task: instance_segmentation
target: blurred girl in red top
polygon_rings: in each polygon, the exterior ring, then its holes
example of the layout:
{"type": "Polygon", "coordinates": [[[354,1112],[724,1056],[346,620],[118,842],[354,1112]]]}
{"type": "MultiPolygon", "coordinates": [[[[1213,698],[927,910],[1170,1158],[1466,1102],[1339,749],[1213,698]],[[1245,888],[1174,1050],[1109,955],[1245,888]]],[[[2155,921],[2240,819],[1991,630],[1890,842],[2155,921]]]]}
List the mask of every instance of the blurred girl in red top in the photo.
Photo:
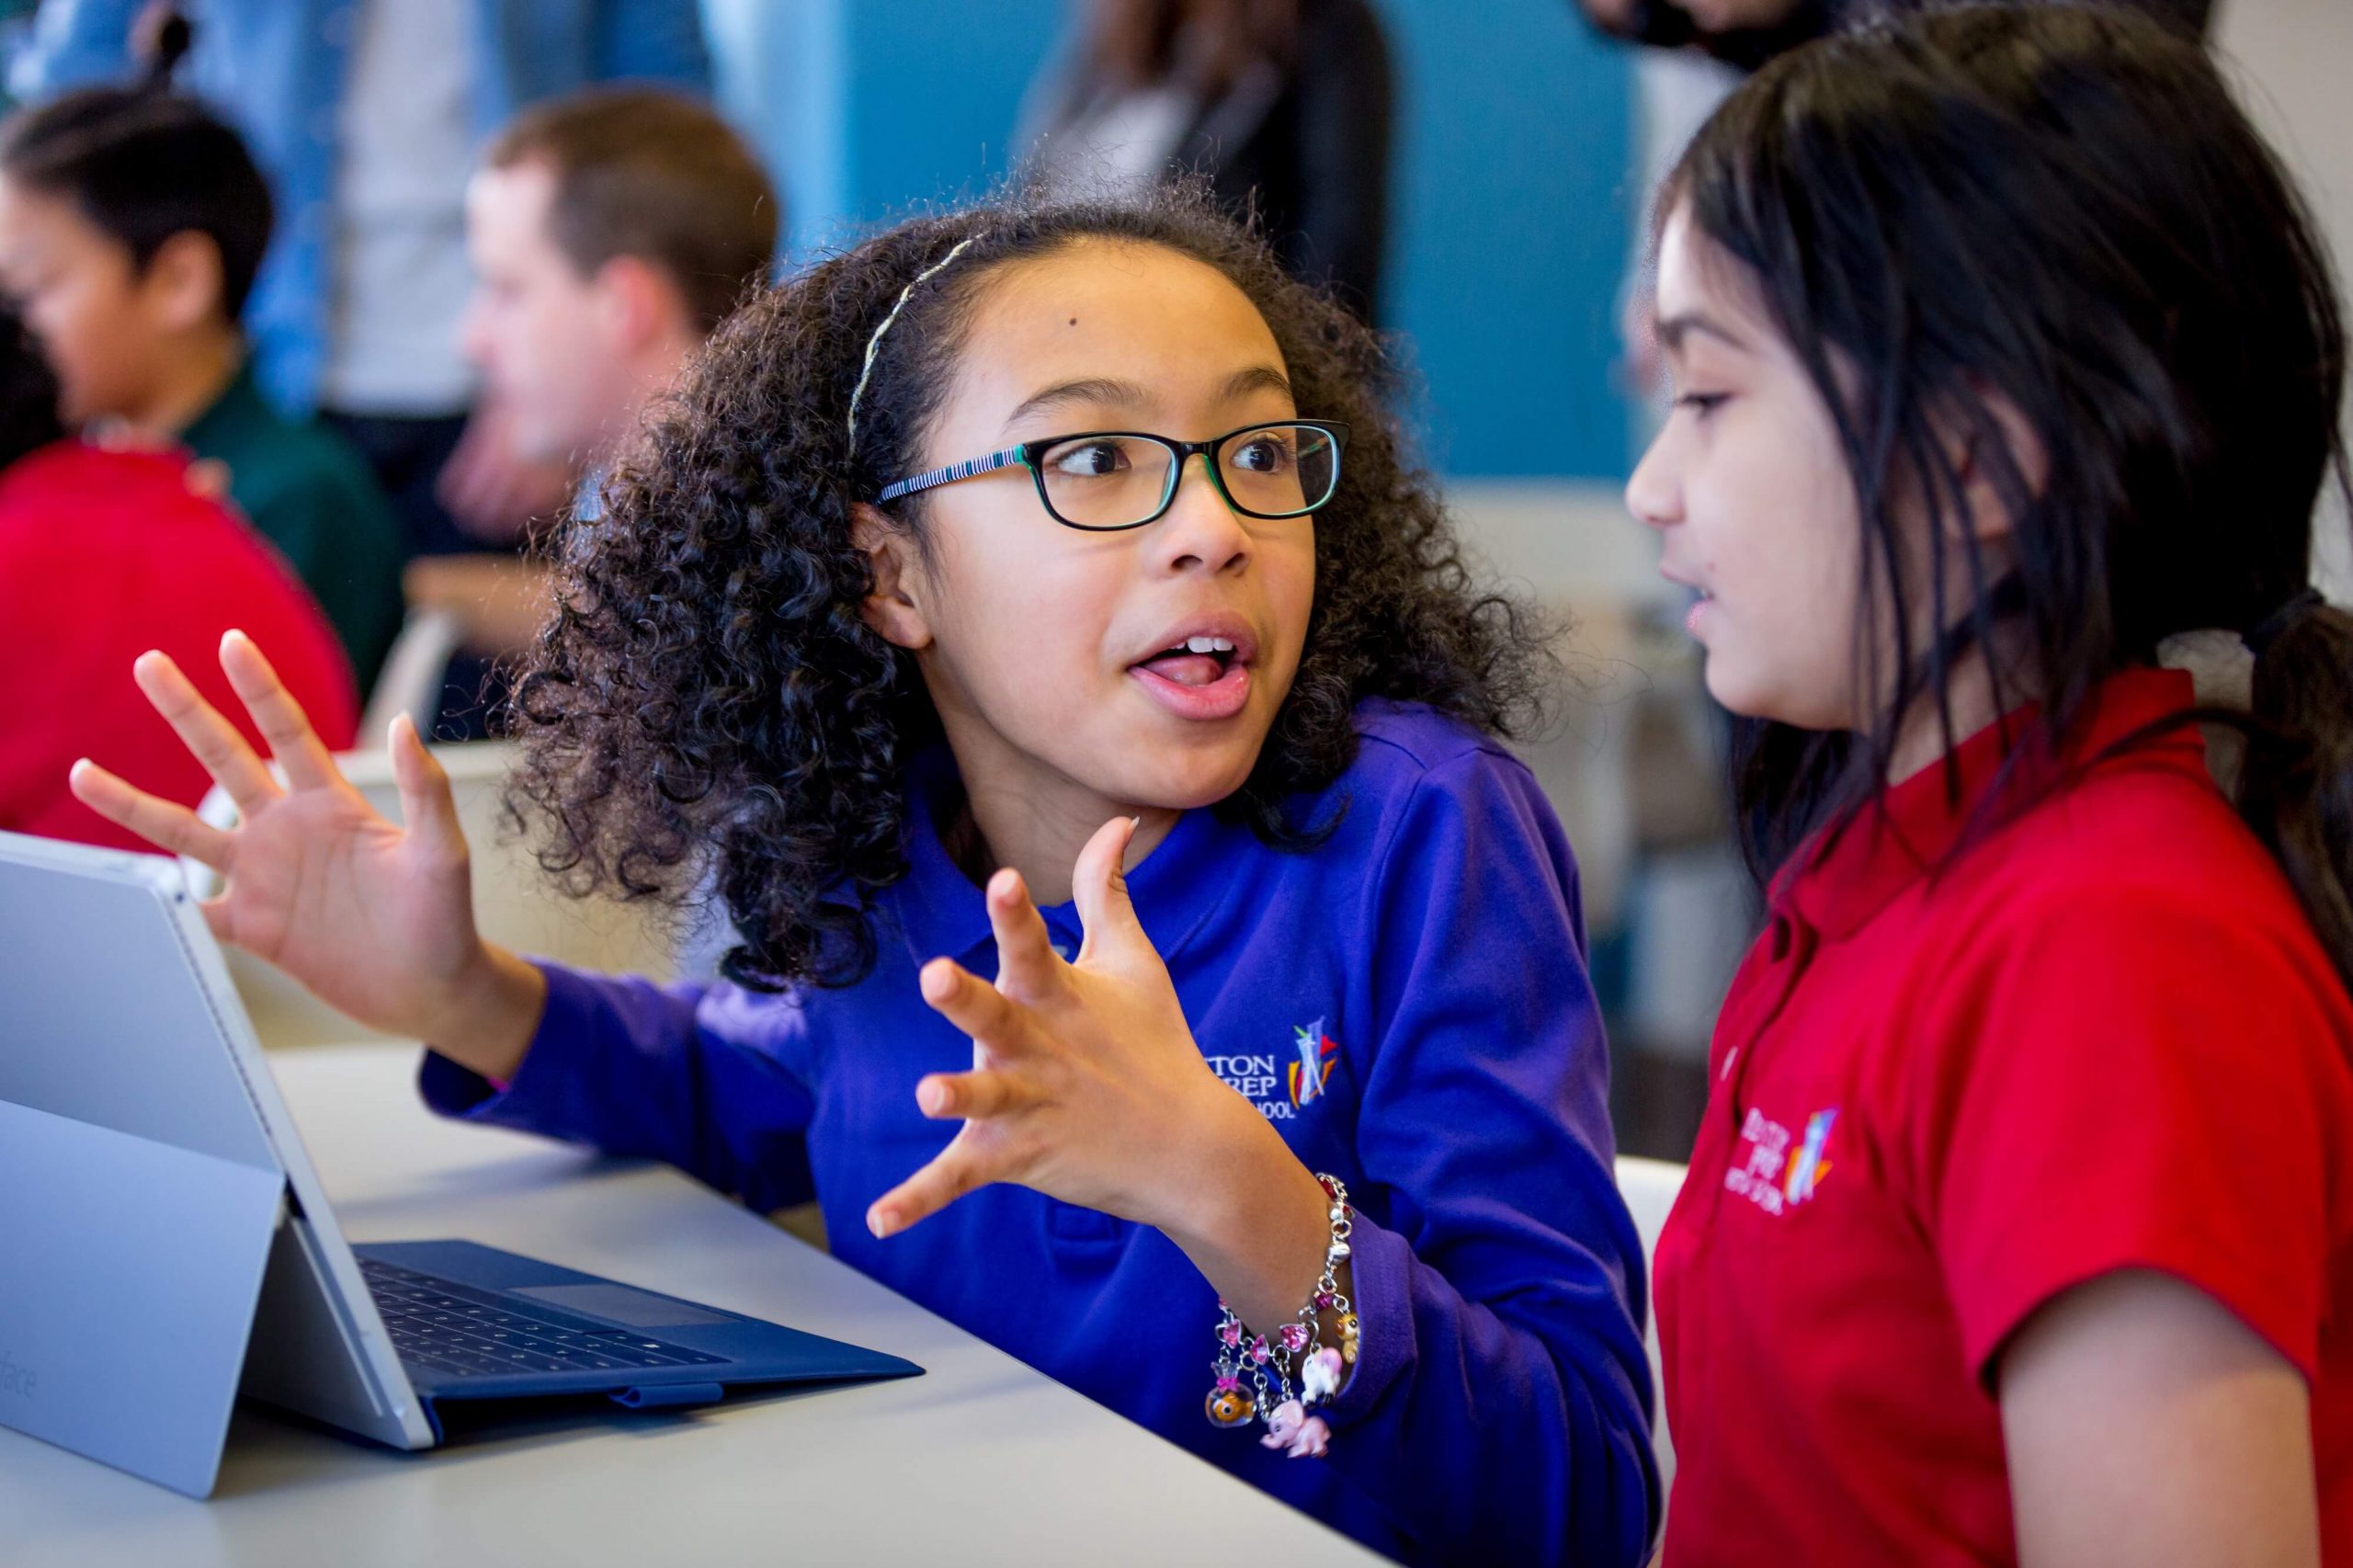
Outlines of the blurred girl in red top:
{"type": "Polygon", "coordinates": [[[1700,133],[1659,202],[1658,333],[1678,396],[1628,496],[1662,537],[1665,574],[1690,587],[1710,689],[1738,715],[1736,803],[1769,921],[1728,997],[1712,1051],[1712,1101],[1655,1267],[1677,1466],[1665,1546],[1669,1564],[2353,1562],[2353,620],[2309,593],[2314,498],[2340,452],[2345,343],[2325,259],[2288,182],[2200,51],[2132,17],[2069,6],[1957,9],[1819,44],[1767,67],[1700,133]],[[2208,776],[2189,676],[2166,667],[2188,639],[2211,654],[2213,715],[2250,737],[2233,794],[2208,776]]]}
{"type": "Polygon", "coordinates": [[[120,677],[143,651],[159,649],[177,660],[221,711],[233,715],[253,744],[262,741],[221,675],[215,651],[225,631],[240,628],[267,644],[285,685],[319,720],[322,737],[338,749],[352,743],[358,705],[352,676],[331,626],[288,566],[239,518],[190,488],[185,454],[102,449],[60,437],[56,385],[13,315],[0,313],[0,658],[15,674],[7,710],[0,721],[0,829],[136,848],[145,845],[73,799],[67,785],[72,763],[90,750],[126,759],[119,771],[164,797],[193,806],[210,787],[209,776],[144,699],[120,677]]]}

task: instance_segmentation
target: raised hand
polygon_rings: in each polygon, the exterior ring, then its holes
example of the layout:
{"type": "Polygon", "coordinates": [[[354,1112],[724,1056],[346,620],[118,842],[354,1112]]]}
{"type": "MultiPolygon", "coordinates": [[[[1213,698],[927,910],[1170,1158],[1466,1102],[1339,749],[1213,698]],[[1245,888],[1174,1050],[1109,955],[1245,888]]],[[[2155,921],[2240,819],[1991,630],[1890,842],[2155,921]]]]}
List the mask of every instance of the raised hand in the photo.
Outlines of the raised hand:
{"type": "MultiPolygon", "coordinates": [[[[204,699],[172,660],[158,652],[142,655],[132,670],[141,689],[236,806],[242,821],[230,830],[207,824],[188,809],[137,789],[86,758],[75,764],[70,781],[74,794],[97,812],[167,851],[193,858],[226,878],[226,892],[201,906],[214,934],[274,963],[335,1006],[372,1028],[465,1049],[487,1031],[510,1046],[516,1022],[487,1005],[496,995],[513,1011],[526,965],[485,947],[473,926],[468,852],[446,774],[403,716],[389,737],[404,822],[388,822],[342,777],[302,711],[254,642],[233,631],[221,643],[222,668],[286,774],[282,787],[236,729],[204,699]]],[[[502,1051],[489,1066],[510,1066],[502,1051]]]]}
{"type": "Polygon", "coordinates": [[[932,1119],[963,1119],[964,1125],[942,1153],[870,1207],[868,1226],[879,1237],[900,1232],[983,1185],[1005,1181],[1164,1230],[1243,1312],[1279,1323],[1297,1310],[1319,1271],[1325,1221],[1324,1191],[1255,1108],[1211,1073],[1191,1034],[1165,968],[1134,915],[1120,869],[1133,824],[1120,818],[1100,829],[1078,857],[1074,891],[1086,937],[1074,962],[1060,960],[1017,873],[999,870],[985,893],[1000,961],[994,986],[944,958],[926,965],[919,977],[925,1001],[973,1039],[972,1070],[928,1076],[916,1085],[917,1105],[932,1119]]]}

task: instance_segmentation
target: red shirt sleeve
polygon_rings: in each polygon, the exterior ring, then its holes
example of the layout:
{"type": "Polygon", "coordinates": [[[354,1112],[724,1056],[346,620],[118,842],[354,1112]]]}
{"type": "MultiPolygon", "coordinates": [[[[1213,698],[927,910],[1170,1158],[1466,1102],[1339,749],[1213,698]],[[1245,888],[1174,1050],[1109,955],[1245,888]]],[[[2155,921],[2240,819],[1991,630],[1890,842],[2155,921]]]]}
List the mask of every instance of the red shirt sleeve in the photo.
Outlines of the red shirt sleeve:
{"type": "Polygon", "coordinates": [[[2347,1083],[2334,974],[2282,886],[2235,901],[2155,888],[2119,890],[2111,877],[2104,886],[2036,894],[1958,960],[1915,1079],[1917,1146],[1908,1151],[1971,1366],[1990,1386],[2002,1346],[2036,1309],[2070,1289],[2121,1268],[2151,1268],[2177,1276],[2227,1306],[2312,1380],[2316,1375],[2339,1178],[2347,1162],[2347,1083]]]}

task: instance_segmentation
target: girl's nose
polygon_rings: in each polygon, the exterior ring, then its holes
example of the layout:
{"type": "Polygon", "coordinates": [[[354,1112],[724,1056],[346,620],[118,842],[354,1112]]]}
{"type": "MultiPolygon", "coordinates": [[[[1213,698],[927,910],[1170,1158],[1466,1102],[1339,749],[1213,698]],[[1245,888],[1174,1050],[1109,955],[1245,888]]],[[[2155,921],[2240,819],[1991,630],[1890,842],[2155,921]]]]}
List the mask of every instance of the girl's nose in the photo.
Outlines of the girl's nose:
{"type": "Polygon", "coordinates": [[[1669,433],[1663,431],[1651,444],[1627,483],[1624,500],[1629,512],[1641,523],[1655,528],[1665,528],[1680,520],[1680,492],[1671,472],[1671,462],[1665,451],[1669,433]]]}
{"type": "Polygon", "coordinates": [[[1203,571],[1218,574],[1237,570],[1249,559],[1251,541],[1245,520],[1233,511],[1209,476],[1206,455],[1196,454],[1188,460],[1169,511],[1152,527],[1152,546],[1163,569],[1174,572],[1203,571]]]}

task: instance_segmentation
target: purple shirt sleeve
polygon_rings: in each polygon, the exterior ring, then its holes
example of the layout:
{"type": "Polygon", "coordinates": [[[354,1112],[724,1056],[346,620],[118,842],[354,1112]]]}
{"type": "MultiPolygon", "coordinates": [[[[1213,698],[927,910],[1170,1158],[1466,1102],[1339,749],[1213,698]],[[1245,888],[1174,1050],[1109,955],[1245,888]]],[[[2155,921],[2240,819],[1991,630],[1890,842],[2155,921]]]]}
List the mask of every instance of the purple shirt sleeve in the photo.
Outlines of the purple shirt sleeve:
{"type": "Polygon", "coordinates": [[[1401,817],[1371,898],[1379,1046],[1364,1086],[1357,1139],[1367,1179],[1352,1241],[1353,1300],[1361,1325],[1360,1358],[1331,1407],[1330,1462],[1395,1515],[1401,1528],[1450,1558],[1522,1563],[1639,1563],[1647,1553],[1659,1488],[1649,1429],[1652,1390],[1640,1327],[1645,1295],[1639,1238],[1616,1188],[1601,1023],[1585,969],[1574,865],[1555,818],[1523,768],[1484,752],[1434,768],[1401,817]]]}
{"type": "Polygon", "coordinates": [[[504,1089],[428,1050],[418,1081],[424,1098],[437,1111],[592,1145],[613,1154],[662,1159],[764,1211],[807,1200],[814,1193],[803,1135],[813,1109],[807,1088],[787,1069],[782,1051],[806,1030],[806,1017],[790,999],[751,996],[731,986],[659,986],[641,979],[586,975],[552,963],[538,962],[550,985],[545,1013],[523,1064],[504,1089]]]}

